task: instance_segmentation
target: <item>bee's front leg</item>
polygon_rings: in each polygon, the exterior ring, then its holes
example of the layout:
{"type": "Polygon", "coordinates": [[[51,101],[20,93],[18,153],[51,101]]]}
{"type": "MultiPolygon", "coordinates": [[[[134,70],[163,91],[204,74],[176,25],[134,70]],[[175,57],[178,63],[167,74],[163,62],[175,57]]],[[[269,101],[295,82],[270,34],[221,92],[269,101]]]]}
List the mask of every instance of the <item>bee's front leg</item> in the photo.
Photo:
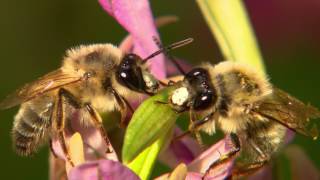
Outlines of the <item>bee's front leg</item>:
{"type": "Polygon", "coordinates": [[[196,137],[197,141],[200,145],[203,145],[201,137],[199,132],[198,131],[198,130],[200,127],[202,125],[213,118],[214,117],[214,113],[212,112],[207,115],[203,118],[199,120],[196,120],[195,114],[192,108],[190,108],[189,113],[190,119],[190,123],[188,129],[188,130],[177,136],[173,138],[173,141],[176,141],[180,139],[189,134],[194,133],[196,137]]]}
{"type": "Polygon", "coordinates": [[[120,122],[120,127],[126,127],[127,124],[125,119],[127,115],[127,111],[129,107],[129,110],[133,113],[134,111],[130,104],[129,103],[126,99],[123,98],[125,97],[120,96],[116,90],[112,88],[111,92],[114,96],[116,101],[120,108],[121,119],[120,122]]]}
{"type": "Polygon", "coordinates": [[[201,121],[203,120],[196,120],[196,117],[193,109],[191,108],[190,107],[189,114],[189,118],[190,120],[188,130],[194,134],[198,143],[201,147],[204,147],[204,145],[199,131],[196,131],[197,129],[195,122],[201,121]]]}

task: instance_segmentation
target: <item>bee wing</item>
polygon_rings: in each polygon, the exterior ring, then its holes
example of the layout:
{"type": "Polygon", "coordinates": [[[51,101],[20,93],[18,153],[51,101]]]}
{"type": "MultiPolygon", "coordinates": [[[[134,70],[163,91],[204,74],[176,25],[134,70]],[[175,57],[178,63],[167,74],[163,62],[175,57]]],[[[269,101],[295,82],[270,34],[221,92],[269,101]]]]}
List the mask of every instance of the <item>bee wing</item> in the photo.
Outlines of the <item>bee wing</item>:
{"type": "Polygon", "coordinates": [[[320,117],[320,111],[316,108],[308,104],[308,105],[304,104],[304,103],[288,94],[280,89],[274,88],[273,91],[273,95],[259,103],[253,110],[263,116],[269,119],[274,120],[295,131],[299,133],[316,139],[318,135],[318,131],[317,124],[319,121],[310,120],[315,119],[320,117]]]}
{"type": "Polygon", "coordinates": [[[42,77],[41,77],[35,81],[25,85],[21,88],[17,90],[13,93],[8,96],[1,102],[0,103],[0,109],[6,109],[17,105],[30,100],[42,94],[47,92],[58,88],[69,84],[75,83],[81,80],[81,77],[68,73],[63,72],[60,68],[57,70],[49,73],[42,77]]]}

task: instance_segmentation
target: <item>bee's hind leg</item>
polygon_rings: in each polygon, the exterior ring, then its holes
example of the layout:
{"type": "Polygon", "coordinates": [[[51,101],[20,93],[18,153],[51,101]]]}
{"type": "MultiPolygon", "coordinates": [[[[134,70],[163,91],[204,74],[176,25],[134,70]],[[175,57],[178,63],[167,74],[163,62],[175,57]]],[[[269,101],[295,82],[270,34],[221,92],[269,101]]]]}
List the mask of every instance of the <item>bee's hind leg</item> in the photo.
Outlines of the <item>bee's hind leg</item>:
{"type": "Polygon", "coordinates": [[[218,166],[227,162],[233,158],[240,150],[241,147],[239,138],[236,134],[232,133],[229,136],[231,141],[229,142],[232,144],[232,148],[229,152],[220,155],[219,159],[212,164],[210,166],[206,171],[203,177],[204,180],[209,174],[211,169],[213,169],[218,166]]]}
{"type": "Polygon", "coordinates": [[[61,146],[62,150],[65,155],[68,162],[73,166],[75,165],[71,159],[68,148],[67,149],[64,127],[65,129],[65,116],[64,90],[62,89],[60,89],[58,93],[58,97],[56,101],[55,115],[56,117],[55,126],[57,130],[58,140],[61,146]]]}
{"type": "MultiPolygon", "coordinates": [[[[110,142],[108,138],[105,130],[103,126],[101,117],[91,105],[92,104],[85,103],[87,104],[81,103],[80,103],[74,95],[68,91],[62,88],[59,91],[59,100],[60,98],[63,113],[61,113],[62,115],[64,112],[64,104],[63,100],[65,99],[67,101],[74,107],[79,109],[84,108],[88,111],[90,115],[93,122],[93,125],[98,129],[108,148],[106,152],[112,152],[112,150],[110,148],[110,142]]],[[[59,130],[60,134],[60,135],[57,136],[64,137],[65,137],[64,132],[64,119],[63,122],[63,127],[60,127],[61,130],[59,130]],[[61,135],[63,132],[63,136],[61,135]]],[[[65,154],[68,154],[68,150],[66,147],[66,145],[63,146],[65,146],[64,150],[63,150],[65,154]]],[[[60,143],[63,144],[62,141],[61,139],[60,143]]],[[[58,108],[59,106],[59,101],[58,103],[58,108]]],[[[64,115],[63,116],[63,118],[65,118],[64,115]]],[[[69,154],[67,157],[68,158],[69,154]]]]}
{"type": "Polygon", "coordinates": [[[266,160],[264,161],[259,161],[248,164],[245,164],[239,167],[235,167],[232,171],[231,175],[230,175],[225,179],[237,179],[238,177],[245,176],[252,174],[257,171],[263,167],[265,166],[268,161],[266,160]]]}

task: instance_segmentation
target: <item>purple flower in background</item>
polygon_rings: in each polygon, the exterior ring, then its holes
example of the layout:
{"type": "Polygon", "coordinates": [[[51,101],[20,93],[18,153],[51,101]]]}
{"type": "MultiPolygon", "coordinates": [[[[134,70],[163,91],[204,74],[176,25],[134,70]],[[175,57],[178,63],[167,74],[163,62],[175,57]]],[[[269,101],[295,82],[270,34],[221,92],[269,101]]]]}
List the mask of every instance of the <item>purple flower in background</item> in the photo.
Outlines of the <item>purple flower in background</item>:
{"type": "Polygon", "coordinates": [[[76,167],[71,169],[67,177],[71,180],[110,180],[114,179],[129,180],[138,180],[140,179],[136,174],[126,167],[120,163],[116,161],[108,160],[101,160],[97,161],[93,161],[85,163],[82,164],[76,167]]]}
{"type": "MultiPolygon", "coordinates": [[[[131,50],[142,57],[146,57],[157,50],[159,49],[151,37],[155,37],[159,39],[159,35],[157,31],[148,0],[137,0],[133,1],[127,0],[99,0],[99,2],[103,8],[105,10],[119,22],[129,33],[131,37],[132,47],[123,45],[119,47],[126,51],[131,50]]],[[[164,55],[158,55],[152,61],[150,65],[151,67],[151,71],[157,78],[161,79],[166,77],[164,55]]]]}

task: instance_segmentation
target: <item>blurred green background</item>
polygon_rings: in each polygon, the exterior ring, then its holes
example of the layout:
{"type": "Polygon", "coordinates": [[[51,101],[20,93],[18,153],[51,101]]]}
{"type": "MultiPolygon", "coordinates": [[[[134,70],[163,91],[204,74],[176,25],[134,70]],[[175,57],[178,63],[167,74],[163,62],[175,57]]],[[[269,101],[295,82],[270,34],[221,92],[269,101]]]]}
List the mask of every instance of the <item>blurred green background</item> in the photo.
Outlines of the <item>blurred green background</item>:
{"type": "MultiPolygon", "coordinates": [[[[102,10],[97,1],[56,0],[52,1],[45,0],[17,1],[2,0],[0,7],[0,57],[1,61],[0,78],[0,99],[4,98],[8,94],[25,83],[31,81],[44,74],[58,67],[66,49],[76,45],[106,42],[117,44],[125,37],[126,33],[117,23],[102,10]]],[[[320,3],[316,0],[311,0],[307,2],[302,2],[298,0],[277,0],[264,1],[246,0],[246,4],[261,48],[262,54],[266,62],[267,71],[272,83],[305,101],[320,107],[320,47],[319,43],[320,37],[320,3]]],[[[197,6],[194,1],[173,0],[152,0],[151,4],[155,16],[168,15],[176,15],[181,19],[177,23],[161,28],[160,31],[164,45],[188,37],[192,37],[196,40],[192,45],[176,50],[173,54],[193,64],[198,64],[204,61],[215,63],[222,60],[219,50],[201,15],[197,6]]],[[[41,148],[39,152],[32,157],[25,158],[17,156],[12,149],[10,134],[13,118],[18,108],[14,108],[0,113],[0,162],[1,176],[13,179],[48,179],[48,147],[41,148]]],[[[297,135],[293,143],[298,144],[305,150],[315,164],[320,168],[320,158],[318,154],[320,147],[320,142],[297,135]]]]}

